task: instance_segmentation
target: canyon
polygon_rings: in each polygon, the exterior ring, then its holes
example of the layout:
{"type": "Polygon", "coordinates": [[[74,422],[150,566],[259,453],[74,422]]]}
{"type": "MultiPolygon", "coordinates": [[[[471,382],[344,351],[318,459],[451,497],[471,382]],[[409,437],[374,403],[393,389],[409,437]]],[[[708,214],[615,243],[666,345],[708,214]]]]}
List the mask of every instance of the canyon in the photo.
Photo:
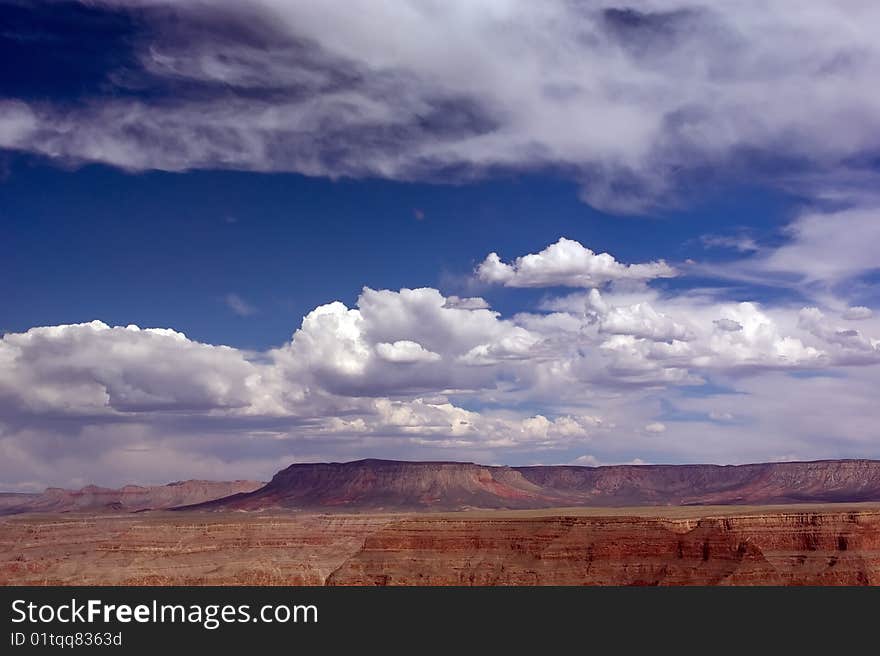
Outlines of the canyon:
{"type": "Polygon", "coordinates": [[[0,517],[0,585],[624,585],[880,585],[880,503],[744,507],[727,506],[470,511],[451,513],[342,513],[154,512],[119,514],[26,514],[0,517]]]}
{"type": "Polygon", "coordinates": [[[185,481],[162,486],[86,487],[76,491],[51,488],[41,494],[0,494],[0,585],[811,585],[880,585],[880,461],[860,460],[767,463],[733,466],[699,465],[544,466],[504,467],[470,463],[364,460],[345,463],[298,463],[281,470],[269,481],[185,481]]]}

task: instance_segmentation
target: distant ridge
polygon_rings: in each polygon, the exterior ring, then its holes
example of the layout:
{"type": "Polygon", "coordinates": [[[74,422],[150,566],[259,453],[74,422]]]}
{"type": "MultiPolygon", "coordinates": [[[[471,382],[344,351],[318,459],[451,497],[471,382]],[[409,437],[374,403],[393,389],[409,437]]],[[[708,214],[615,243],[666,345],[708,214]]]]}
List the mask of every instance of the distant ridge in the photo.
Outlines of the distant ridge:
{"type": "Polygon", "coordinates": [[[702,505],[856,502],[880,500],[880,460],[831,460],[733,465],[623,465],[592,467],[566,465],[513,467],[480,465],[466,462],[415,462],[368,459],[344,463],[304,463],[292,465],[279,472],[262,488],[182,508],[205,510],[260,510],[273,508],[330,511],[389,510],[454,510],[472,508],[499,509],[522,509],[573,506],[702,505]]]}
{"type": "Polygon", "coordinates": [[[58,488],[49,488],[40,494],[0,494],[0,515],[17,514],[35,512],[133,512],[164,509],[185,505],[196,504],[242,492],[249,492],[264,486],[263,482],[241,480],[225,482],[221,481],[187,480],[156,486],[143,486],[129,485],[119,488],[107,488],[90,485],[77,490],[69,490],[58,488]]]}
{"type": "Polygon", "coordinates": [[[732,465],[619,465],[592,467],[568,465],[510,467],[482,465],[468,462],[365,460],[340,463],[296,463],[278,472],[268,484],[255,481],[182,481],[160,486],[126,486],[119,488],[88,486],[78,490],[51,488],[40,494],[0,494],[0,515],[41,512],[138,512],[148,510],[232,510],[255,511],[271,509],[307,510],[326,512],[459,510],[464,509],[534,509],[558,507],[608,507],[670,505],[749,505],[880,501],[880,460],[830,460],[732,465]]]}

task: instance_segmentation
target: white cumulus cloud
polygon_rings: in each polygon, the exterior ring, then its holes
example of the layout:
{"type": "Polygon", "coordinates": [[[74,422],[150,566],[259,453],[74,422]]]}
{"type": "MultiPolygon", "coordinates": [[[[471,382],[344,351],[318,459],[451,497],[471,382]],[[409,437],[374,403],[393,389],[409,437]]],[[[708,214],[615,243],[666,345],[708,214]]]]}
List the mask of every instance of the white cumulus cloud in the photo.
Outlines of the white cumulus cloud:
{"type": "Polygon", "coordinates": [[[643,281],[659,278],[675,277],[676,271],[662,260],[643,264],[623,264],[607,253],[597,254],[576,241],[561,237],[557,242],[539,252],[518,257],[510,263],[503,262],[497,253],[490,253],[476,269],[477,278],[486,282],[511,287],[549,287],[558,286],[592,288],[601,286],[609,282],[625,280],[643,281]]]}
{"type": "Polygon", "coordinates": [[[427,350],[418,343],[408,340],[400,340],[393,343],[381,342],[376,345],[376,351],[381,358],[389,362],[406,364],[420,362],[434,362],[442,358],[439,354],[427,350]]]}
{"type": "Polygon", "coordinates": [[[541,310],[502,315],[481,302],[451,298],[434,288],[363,289],[352,308],[336,300],[311,310],[285,344],[261,353],[200,343],[177,331],[91,323],[41,327],[0,337],[0,482],[9,487],[40,480],[65,484],[111,460],[134,466],[133,454],[141,454],[154,482],[164,474],[163,460],[200,461],[199,472],[229,472],[231,461],[240,461],[244,471],[268,474],[286,459],[331,459],[380,455],[503,461],[508,459],[570,461],[587,451],[604,462],[627,462],[634,458],[729,461],[800,452],[828,455],[815,428],[799,421],[785,427],[776,415],[795,412],[798,393],[816,403],[827,389],[824,411],[841,418],[834,431],[838,444],[858,455],[876,404],[866,396],[880,363],[880,325],[872,313],[862,312],[857,331],[847,318],[850,306],[834,300],[823,307],[721,300],[709,294],[615,285],[542,301],[541,310]],[[669,431],[658,420],[676,404],[690,418],[669,431]],[[52,471],[41,465],[51,452],[66,460],[52,471]],[[774,435],[768,443],[752,440],[751,434],[774,435]],[[793,398],[785,411],[780,396],[793,398]],[[665,431],[662,443],[649,437],[665,431]]]}

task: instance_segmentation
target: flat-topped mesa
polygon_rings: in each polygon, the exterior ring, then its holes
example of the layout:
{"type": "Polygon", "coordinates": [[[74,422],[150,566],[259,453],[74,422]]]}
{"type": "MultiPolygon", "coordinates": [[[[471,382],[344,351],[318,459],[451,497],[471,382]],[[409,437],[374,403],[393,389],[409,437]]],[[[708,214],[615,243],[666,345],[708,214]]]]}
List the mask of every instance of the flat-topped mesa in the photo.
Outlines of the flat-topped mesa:
{"type": "Polygon", "coordinates": [[[493,467],[461,462],[412,462],[369,459],[345,463],[312,463],[295,464],[277,473],[264,488],[251,493],[207,503],[204,507],[227,507],[241,509],[257,509],[269,507],[295,508],[362,509],[432,509],[444,510],[464,508],[538,508],[564,504],[573,501],[564,495],[543,488],[527,480],[513,467],[493,467]]]}
{"type": "Polygon", "coordinates": [[[166,509],[178,506],[196,504],[242,492],[250,492],[263,486],[262,482],[245,480],[223,481],[189,480],[158,486],[147,486],[127,485],[120,488],[108,488],[90,485],[77,490],[69,490],[61,488],[48,488],[40,495],[28,495],[19,502],[0,506],[0,514],[16,514],[32,512],[74,512],[117,511],[130,512],[166,509]]]}
{"type": "Polygon", "coordinates": [[[528,509],[569,506],[756,504],[812,502],[851,502],[880,500],[880,461],[858,460],[770,463],[730,466],[708,465],[628,465],[595,467],[561,466],[498,467],[464,462],[413,462],[369,459],[345,463],[299,463],[278,472],[264,488],[198,505],[198,509],[224,509],[257,510],[271,508],[343,510],[451,510],[471,508],[528,509]]]}

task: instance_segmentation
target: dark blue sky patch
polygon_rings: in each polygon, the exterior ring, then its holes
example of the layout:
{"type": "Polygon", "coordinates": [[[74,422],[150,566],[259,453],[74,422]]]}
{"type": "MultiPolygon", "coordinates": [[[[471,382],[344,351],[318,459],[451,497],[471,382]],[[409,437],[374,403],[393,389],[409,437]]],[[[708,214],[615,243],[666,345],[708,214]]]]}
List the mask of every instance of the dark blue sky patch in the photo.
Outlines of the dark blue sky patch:
{"type": "Polygon", "coordinates": [[[41,101],[68,102],[96,95],[112,94],[115,90],[110,73],[138,67],[135,46],[139,29],[137,22],[127,13],[110,11],[78,2],[4,2],[0,3],[0,61],[4,62],[0,85],[2,96],[41,101]]]}
{"type": "MultiPolygon", "coordinates": [[[[483,295],[503,314],[536,308],[549,290],[475,286],[470,277],[475,266],[490,252],[497,251],[505,261],[539,249],[563,236],[580,241],[597,252],[609,252],[625,263],[664,258],[674,264],[688,257],[723,258],[725,254],[696,245],[697,236],[750,224],[762,231],[787,214],[785,197],[737,189],[690,210],[643,218],[607,216],[580,202],[575,184],[552,177],[522,175],[459,185],[316,179],[297,175],[212,172],[128,174],[97,165],[66,172],[19,156],[0,188],[0,204],[6,237],[0,244],[7,274],[0,279],[0,291],[9,303],[3,329],[18,331],[32,326],[100,319],[110,324],[175,327],[197,340],[261,349],[287,340],[304,315],[318,305],[338,299],[352,307],[362,287],[385,288],[436,286],[448,294],[483,295]],[[222,300],[233,292],[259,311],[258,317],[236,317],[222,300]],[[413,207],[423,210],[424,220],[414,218],[413,207]]],[[[732,284],[729,298],[781,298],[780,290],[732,284]]],[[[698,279],[671,279],[654,283],[672,292],[703,283],[698,279]]]]}

